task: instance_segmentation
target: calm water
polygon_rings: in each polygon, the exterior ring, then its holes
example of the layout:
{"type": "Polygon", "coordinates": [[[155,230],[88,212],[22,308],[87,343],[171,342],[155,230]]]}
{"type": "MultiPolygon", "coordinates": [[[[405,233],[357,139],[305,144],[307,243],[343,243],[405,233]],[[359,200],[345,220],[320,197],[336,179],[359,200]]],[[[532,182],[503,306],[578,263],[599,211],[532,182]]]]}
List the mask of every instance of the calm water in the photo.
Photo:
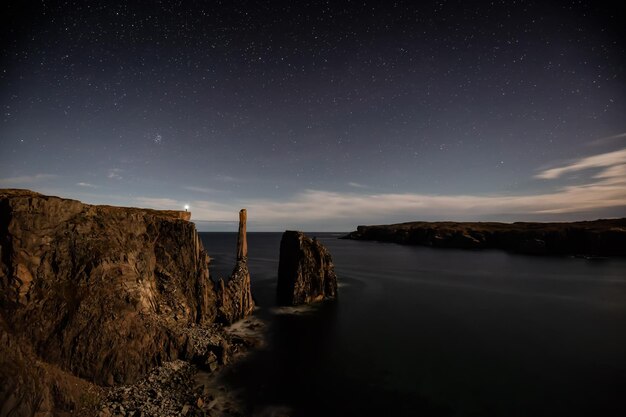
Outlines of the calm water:
{"type": "MultiPolygon", "coordinates": [[[[626,260],[589,261],[582,259],[529,257],[497,251],[473,252],[340,240],[330,234],[316,234],[332,253],[340,283],[338,302],[324,303],[307,314],[275,314],[274,299],[281,233],[249,233],[249,258],[254,296],[262,308],[256,313],[270,321],[269,345],[232,369],[226,379],[232,386],[244,387],[251,415],[267,413],[274,407],[285,407],[297,416],[626,416],[626,260]]],[[[212,275],[227,275],[234,263],[236,234],[204,232],[201,237],[212,259],[212,275]]]]}

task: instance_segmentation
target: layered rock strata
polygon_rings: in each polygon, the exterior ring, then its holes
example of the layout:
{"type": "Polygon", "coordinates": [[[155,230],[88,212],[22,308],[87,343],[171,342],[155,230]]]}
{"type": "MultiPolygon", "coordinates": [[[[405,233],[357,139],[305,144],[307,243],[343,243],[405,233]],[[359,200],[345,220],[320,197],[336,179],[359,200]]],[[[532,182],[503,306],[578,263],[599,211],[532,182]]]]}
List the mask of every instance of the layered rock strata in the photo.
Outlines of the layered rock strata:
{"type": "Polygon", "coordinates": [[[58,409],[69,410],[76,408],[85,390],[74,391],[64,389],[63,385],[78,378],[97,391],[97,385],[106,386],[135,382],[155,365],[181,358],[190,360],[199,355],[190,338],[191,329],[200,329],[218,321],[230,323],[250,313],[250,278],[245,260],[239,261],[229,282],[216,284],[209,277],[209,260],[188,213],[184,212],[88,205],[78,201],[46,196],[26,190],[0,190],[0,381],[0,415],[26,415],[58,409]]]}
{"type": "Polygon", "coordinates": [[[344,238],[359,240],[371,240],[412,245],[419,245],[443,248],[486,249],[502,249],[514,252],[539,255],[577,255],[594,257],[601,256],[626,256],[626,218],[617,219],[575,222],[567,223],[531,223],[527,222],[507,223],[467,222],[463,223],[451,222],[417,222],[372,226],[358,226],[357,230],[349,234],[344,238]]]}
{"type": "Polygon", "coordinates": [[[312,239],[297,231],[285,231],[281,239],[277,291],[277,302],[282,305],[299,305],[323,300],[329,298],[335,298],[337,294],[337,280],[331,255],[325,247],[316,239],[312,239]]]}

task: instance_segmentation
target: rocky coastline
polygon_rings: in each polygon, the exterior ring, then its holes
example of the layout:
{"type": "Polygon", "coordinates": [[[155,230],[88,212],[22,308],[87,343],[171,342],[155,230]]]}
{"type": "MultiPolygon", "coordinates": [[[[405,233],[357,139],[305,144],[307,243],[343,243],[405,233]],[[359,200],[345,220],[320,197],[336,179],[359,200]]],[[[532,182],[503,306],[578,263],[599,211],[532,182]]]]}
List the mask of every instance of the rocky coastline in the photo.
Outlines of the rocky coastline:
{"type": "Polygon", "coordinates": [[[526,222],[506,223],[484,222],[413,222],[385,225],[363,226],[341,238],[356,240],[364,240],[395,243],[405,245],[418,245],[439,248],[480,249],[500,249],[512,252],[533,255],[553,255],[562,256],[566,255],[593,258],[612,256],[626,256],[626,218],[564,223],[536,223],[526,222]]]}
{"type": "Polygon", "coordinates": [[[35,416],[97,415],[106,416],[240,415],[236,405],[223,401],[229,393],[189,382],[200,372],[211,376],[259,341],[247,335],[230,332],[228,325],[250,316],[254,308],[248,268],[245,230],[246,212],[241,212],[236,264],[230,278],[215,281],[209,274],[210,257],[205,251],[188,212],[89,205],[78,201],[42,195],[28,190],[0,189],[0,381],[0,416],[35,416]]]}

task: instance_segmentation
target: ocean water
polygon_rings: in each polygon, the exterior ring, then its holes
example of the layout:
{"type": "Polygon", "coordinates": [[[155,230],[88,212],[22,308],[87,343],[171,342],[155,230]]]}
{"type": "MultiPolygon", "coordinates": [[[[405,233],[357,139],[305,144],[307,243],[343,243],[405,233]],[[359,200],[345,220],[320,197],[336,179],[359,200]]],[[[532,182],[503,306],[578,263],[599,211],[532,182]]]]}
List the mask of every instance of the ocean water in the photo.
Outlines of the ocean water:
{"type": "MultiPolygon", "coordinates": [[[[339,240],[337,234],[313,233],[331,252],[340,284],[339,298],[292,314],[275,308],[275,290],[281,233],[249,233],[249,260],[254,296],[260,307],[256,314],[268,321],[268,344],[228,370],[224,383],[242,390],[250,415],[280,415],[317,416],[626,416],[626,259],[596,260],[522,256],[499,251],[470,251],[403,246],[382,243],[339,240]]],[[[211,258],[212,277],[228,275],[234,263],[236,233],[201,233],[201,238],[211,258]]]]}

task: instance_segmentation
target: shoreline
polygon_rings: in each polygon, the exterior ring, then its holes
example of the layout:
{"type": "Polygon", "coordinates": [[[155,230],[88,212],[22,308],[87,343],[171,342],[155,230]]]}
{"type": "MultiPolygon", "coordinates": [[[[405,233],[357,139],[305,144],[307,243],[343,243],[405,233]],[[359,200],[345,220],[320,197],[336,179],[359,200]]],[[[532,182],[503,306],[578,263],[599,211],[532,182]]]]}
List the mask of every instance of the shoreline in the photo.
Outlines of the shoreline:
{"type": "Polygon", "coordinates": [[[135,416],[148,417],[175,416],[210,416],[241,417],[246,415],[245,405],[238,389],[229,387],[221,380],[224,373],[254,351],[266,345],[267,323],[253,314],[228,326],[215,326],[209,329],[190,328],[191,333],[204,330],[209,331],[198,337],[205,340],[214,339],[207,346],[219,339],[228,341],[228,353],[217,362],[203,363],[193,359],[178,359],[166,362],[150,370],[145,377],[133,384],[104,388],[98,406],[90,410],[84,410],[78,415],[89,416],[95,411],[98,417],[109,417],[118,416],[131,417],[135,416]]]}

